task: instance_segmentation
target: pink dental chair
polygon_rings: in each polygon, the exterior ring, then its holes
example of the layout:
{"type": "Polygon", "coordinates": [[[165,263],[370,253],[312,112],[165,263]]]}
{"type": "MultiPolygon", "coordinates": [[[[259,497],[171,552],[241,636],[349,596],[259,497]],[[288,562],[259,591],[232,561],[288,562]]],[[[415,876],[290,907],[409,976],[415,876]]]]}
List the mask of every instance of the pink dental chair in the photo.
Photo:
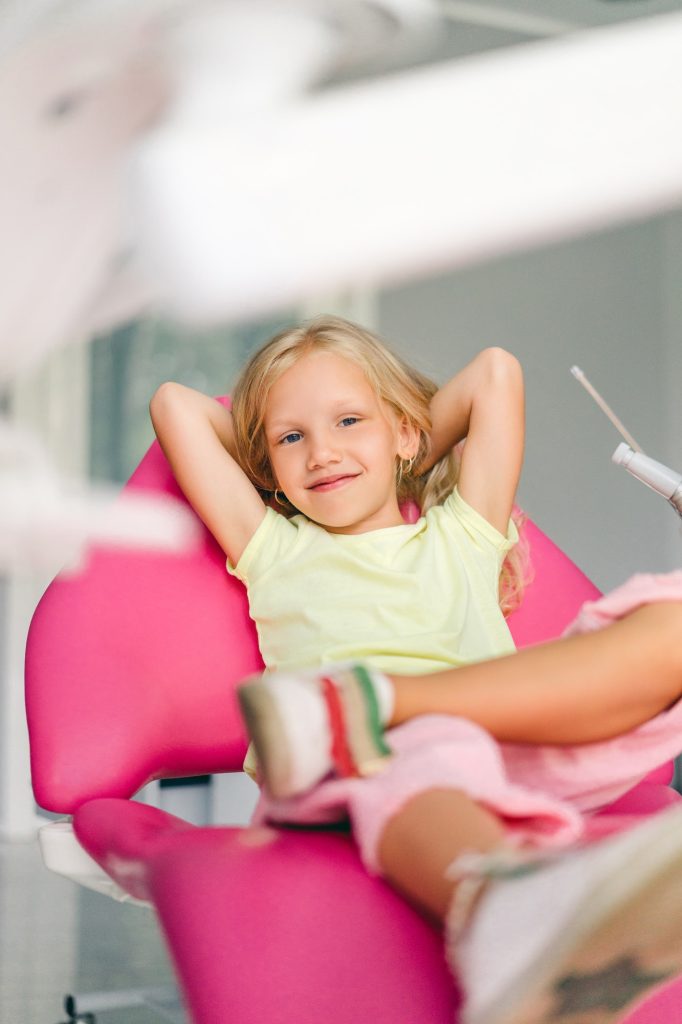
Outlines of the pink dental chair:
{"type": "MultiPolygon", "coordinates": [[[[181,558],[92,550],[85,570],[76,577],[58,578],[46,591],[33,617],[26,654],[26,691],[34,792],[41,807],[72,816],[76,840],[126,894],[154,905],[191,1021],[203,1024],[454,1024],[459,996],[444,960],[439,932],[379,879],[366,875],[349,835],[339,830],[202,828],[130,799],[148,780],[240,771],[246,743],[234,693],[236,683],[262,665],[242,586],[225,572],[223,554],[207,533],[201,552],[181,558]]],[[[519,647],[557,636],[583,603],[598,593],[588,580],[530,521],[526,525],[536,577],[509,623],[519,647]]],[[[653,814],[680,797],[669,788],[670,767],[653,774],[611,809],[613,816],[653,814]]],[[[675,980],[623,1018],[630,1024],[682,1024],[682,982],[675,980]]],[[[159,447],[154,444],[127,486],[179,494],[159,447]]]]}

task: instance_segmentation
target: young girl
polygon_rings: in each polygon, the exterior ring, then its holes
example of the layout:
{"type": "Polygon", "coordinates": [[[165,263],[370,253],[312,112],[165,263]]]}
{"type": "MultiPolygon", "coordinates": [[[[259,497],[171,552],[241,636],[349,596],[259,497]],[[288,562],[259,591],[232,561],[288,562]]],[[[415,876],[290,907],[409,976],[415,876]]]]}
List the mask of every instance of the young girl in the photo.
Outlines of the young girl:
{"type": "Polygon", "coordinates": [[[576,842],[585,831],[585,813],[608,803],[682,748],[682,573],[636,579],[584,611],[570,637],[516,653],[500,604],[513,604],[522,588],[522,570],[509,554],[518,537],[511,515],[522,460],[524,425],[522,372],[516,359],[500,349],[486,349],[440,389],[388,351],[373,335],[344,319],[325,317],[280,334],[251,359],[234,390],[232,414],[210,398],[176,384],[163,384],[150,403],[156,432],[182,489],[227,554],[227,570],[245,582],[268,673],[240,688],[240,699],[265,784],[257,819],[323,823],[349,814],[363,860],[423,910],[446,924],[448,952],[465,992],[464,1019],[471,1024],[539,1021],[592,1006],[594,1024],[613,1022],[631,998],[682,969],[682,815],[675,808],[625,833],[560,856],[547,854],[576,842]],[[418,522],[405,523],[400,504],[412,497],[422,508],[418,522]],[[453,450],[465,438],[456,475],[453,450]]]}

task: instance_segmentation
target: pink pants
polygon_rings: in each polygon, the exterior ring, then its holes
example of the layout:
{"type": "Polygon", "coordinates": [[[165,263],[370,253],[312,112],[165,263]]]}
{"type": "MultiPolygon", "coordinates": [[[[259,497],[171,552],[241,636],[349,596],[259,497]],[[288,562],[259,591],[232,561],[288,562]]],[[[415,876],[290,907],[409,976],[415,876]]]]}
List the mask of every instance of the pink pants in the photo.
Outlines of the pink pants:
{"type": "MultiPolygon", "coordinates": [[[[468,720],[447,715],[422,715],[386,733],[394,755],[383,772],[368,779],[329,778],[307,793],[293,799],[274,801],[263,792],[253,817],[255,825],[265,821],[322,824],[350,818],[362,859],[370,872],[378,874],[377,843],[387,823],[410,798],[430,789],[452,788],[464,792],[499,816],[506,827],[509,845],[529,845],[539,848],[560,848],[582,838],[590,813],[613,802],[652,771],[682,751],[682,700],[673,707],[626,734],[604,741],[573,746],[532,745],[499,743],[484,730],[468,720]]],[[[587,602],[564,635],[594,631],[644,604],[663,601],[682,601],[682,570],[668,575],[636,575],[616,590],[594,602],[587,602]]]]}

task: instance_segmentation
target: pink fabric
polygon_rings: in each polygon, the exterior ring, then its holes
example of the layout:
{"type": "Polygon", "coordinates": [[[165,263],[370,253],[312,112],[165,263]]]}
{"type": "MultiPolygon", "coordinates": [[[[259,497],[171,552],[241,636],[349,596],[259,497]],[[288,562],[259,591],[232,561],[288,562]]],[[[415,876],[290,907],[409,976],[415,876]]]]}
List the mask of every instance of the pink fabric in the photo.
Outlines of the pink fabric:
{"type": "Polygon", "coordinates": [[[679,602],[682,598],[682,570],[665,574],[636,574],[619,587],[598,599],[584,603],[575,619],[564,631],[564,635],[589,632],[601,628],[638,607],[649,603],[666,601],[679,602]]]}
{"type": "MultiPolygon", "coordinates": [[[[371,872],[378,872],[377,842],[387,822],[412,797],[431,788],[457,788],[495,811],[505,822],[510,844],[522,843],[540,847],[562,847],[581,839],[585,833],[585,813],[599,809],[623,795],[651,772],[682,751],[682,700],[669,710],[624,735],[606,741],[572,746],[543,746],[497,743],[486,731],[466,720],[444,715],[422,716],[387,732],[387,739],[395,755],[384,772],[370,779],[329,779],[297,799],[274,801],[263,793],[255,814],[255,821],[329,822],[349,814],[364,863],[371,872]]],[[[667,575],[636,576],[607,596],[584,605],[575,621],[565,631],[567,635],[599,629],[643,604],[658,601],[682,601],[682,571],[667,575]]]]}

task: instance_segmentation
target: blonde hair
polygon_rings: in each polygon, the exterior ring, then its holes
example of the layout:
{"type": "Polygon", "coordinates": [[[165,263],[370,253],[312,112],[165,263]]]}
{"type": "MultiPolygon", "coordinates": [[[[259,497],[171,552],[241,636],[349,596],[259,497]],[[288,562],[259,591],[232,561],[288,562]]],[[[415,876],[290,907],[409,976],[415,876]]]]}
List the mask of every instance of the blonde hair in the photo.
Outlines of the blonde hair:
{"type": "MultiPolygon", "coordinates": [[[[379,399],[393,409],[398,416],[403,416],[419,431],[419,445],[416,457],[408,462],[398,458],[396,468],[396,487],[399,504],[415,501],[424,515],[431,507],[443,503],[456,484],[459,471],[460,446],[446,454],[425,473],[417,477],[413,470],[428,456],[431,426],[430,403],[439,386],[396,355],[375,335],[351,321],[335,316],[321,316],[295,327],[282,330],[253,355],[241,373],[233,389],[232,410],[236,445],[241,466],[267,501],[276,499],[278,510],[289,517],[297,513],[294,506],[279,499],[269,457],[264,425],[269,391],[283,373],[311,351],[330,351],[359,365],[379,399]]],[[[500,604],[504,614],[509,614],[520,602],[527,577],[527,548],[522,539],[509,554],[503,565],[500,580],[500,604]]],[[[513,517],[518,527],[522,526],[523,516],[515,511],[513,517]]]]}

